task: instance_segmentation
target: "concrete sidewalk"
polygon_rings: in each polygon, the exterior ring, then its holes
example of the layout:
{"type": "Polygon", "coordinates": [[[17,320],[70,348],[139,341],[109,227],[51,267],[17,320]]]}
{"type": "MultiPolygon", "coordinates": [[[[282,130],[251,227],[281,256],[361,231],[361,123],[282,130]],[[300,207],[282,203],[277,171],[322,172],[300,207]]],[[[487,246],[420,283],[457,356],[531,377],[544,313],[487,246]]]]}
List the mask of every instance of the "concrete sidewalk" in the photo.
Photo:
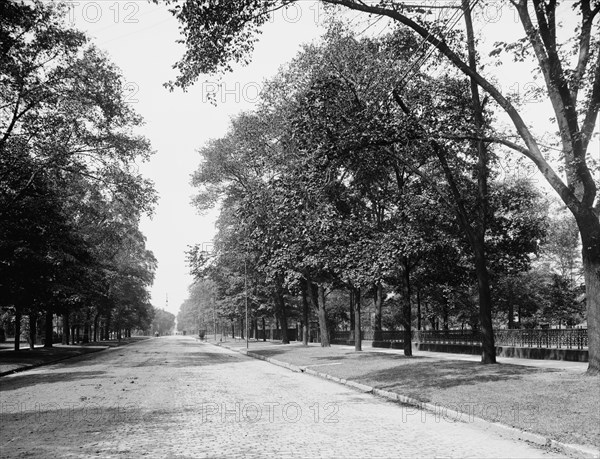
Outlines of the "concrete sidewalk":
{"type": "MultiPolygon", "coordinates": [[[[588,362],[577,362],[561,360],[542,359],[529,359],[509,357],[497,357],[497,362],[502,364],[526,366],[530,367],[545,368],[582,372],[587,370],[588,362]]],[[[478,355],[453,353],[436,352],[417,350],[413,349],[413,355],[418,356],[429,357],[438,359],[457,360],[476,362],[480,362],[482,356],[478,355]]],[[[363,347],[363,350],[389,352],[402,354],[402,350],[372,348],[372,347],[367,348],[363,347]]],[[[354,349],[354,346],[343,346],[349,349],[354,349]]]]}
{"type": "MultiPolygon", "coordinates": [[[[588,363],[549,359],[545,360],[516,358],[510,357],[497,357],[497,362],[504,365],[514,365],[546,369],[552,369],[582,373],[586,371],[588,367],[588,363]]],[[[434,359],[467,361],[472,362],[480,362],[481,357],[478,355],[424,351],[413,349],[413,357],[425,357],[434,359]]],[[[361,352],[389,354],[394,355],[403,356],[403,351],[400,349],[395,349],[371,347],[369,343],[363,346],[361,352]]],[[[268,349],[274,345],[281,345],[281,341],[259,341],[249,340],[249,350],[258,349],[268,349]]],[[[228,340],[222,343],[235,350],[246,349],[246,341],[238,339],[234,340],[229,338],[228,340]]],[[[354,351],[354,346],[333,344],[331,348],[339,348],[348,351],[354,351]]],[[[313,347],[320,348],[320,343],[309,343],[309,347],[313,347]]],[[[293,341],[288,346],[301,346],[301,343],[293,341]]],[[[206,341],[215,344],[215,339],[207,339],[206,341]]]]}

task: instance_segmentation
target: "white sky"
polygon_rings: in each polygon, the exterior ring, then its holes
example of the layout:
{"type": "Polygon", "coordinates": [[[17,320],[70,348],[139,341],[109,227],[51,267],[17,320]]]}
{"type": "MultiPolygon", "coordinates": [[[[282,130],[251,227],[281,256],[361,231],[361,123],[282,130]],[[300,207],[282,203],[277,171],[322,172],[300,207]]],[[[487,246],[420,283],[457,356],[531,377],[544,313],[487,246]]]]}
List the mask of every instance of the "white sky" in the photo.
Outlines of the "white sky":
{"type": "Polygon", "coordinates": [[[206,92],[215,90],[213,84],[198,84],[185,93],[180,90],[170,92],[161,85],[177,75],[171,67],[183,53],[183,46],[175,43],[179,36],[177,22],[163,5],[158,6],[144,1],[72,1],[71,19],[77,27],[87,31],[99,48],[105,50],[113,61],[122,71],[131,91],[129,98],[136,111],[144,117],[146,124],[141,133],[149,138],[156,153],[149,163],[141,165],[142,173],[155,182],[160,199],[152,219],[144,218],[140,227],[147,238],[147,247],[153,251],[159,262],[155,282],[151,290],[153,304],[176,314],[187,293],[187,288],[192,282],[185,260],[185,251],[189,245],[200,243],[210,244],[214,233],[215,212],[201,217],[189,203],[194,190],[189,184],[191,175],[199,163],[198,149],[209,139],[222,136],[227,130],[230,118],[237,113],[251,108],[262,81],[277,72],[278,67],[292,58],[301,44],[310,41],[319,35],[312,2],[302,2],[301,9],[275,13],[272,21],[266,25],[251,65],[226,77],[226,92],[217,97],[218,105],[213,107],[206,99],[206,92]]]}
{"type": "MultiPolygon", "coordinates": [[[[171,67],[183,53],[183,46],[174,43],[179,38],[177,22],[162,4],[158,6],[144,1],[122,0],[72,1],[71,21],[79,28],[87,31],[99,48],[106,51],[113,62],[121,68],[130,93],[129,100],[146,121],[142,134],[149,138],[156,153],[149,163],[141,165],[142,174],[154,181],[160,199],[153,219],[144,218],[140,227],[147,237],[147,246],[157,257],[159,264],[154,285],[151,290],[153,304],[176,314],[187,293],[187,287],[193,282],[184,258],[187,246],[199,243],[209,245],[214,234],[215,213],[200,217],[189,203],[194,190],[188,182],[199,161],[198,149],[209,139],[222,136],[227,130],[230,118],[237,113],[251,108],[263,80],[275,74],[279,66],[293,58],[301,44],[314,40],[324,30],[317,25],[325,15],[312,0],[301,1],[291,10],[274,12],[272,20],[264,27],[250,66],[237,70],[226,78],[226,92],[218,94],[216,107],[206,101],[206,91],[214,91],[214,85],[199,83],[184,94],[180,89],[171,93],[161,85],[174,77],[176,73],[171,67]]],[[[476,23],[483,32],[487,45],[499,40],[522,36],[522,29],[512,8],[500,1],[494,3],[476,18],[476,23]]],[[[536,84],[528,72],[519,72],[508,63],[503,69],[489,69],[498,75],[503,92],[519,92],[523,95],[536,84]]],[[[527,105],[526,110],[534,119],[547,118],[549,108],[536,103],[527,105]]],[[[361,30],[369,24],[366,16],[351,12],[346,15],[361,30]]],[[[379,34],[386,25],[381,21],[368,30],[368,34],[379,34]]]]}

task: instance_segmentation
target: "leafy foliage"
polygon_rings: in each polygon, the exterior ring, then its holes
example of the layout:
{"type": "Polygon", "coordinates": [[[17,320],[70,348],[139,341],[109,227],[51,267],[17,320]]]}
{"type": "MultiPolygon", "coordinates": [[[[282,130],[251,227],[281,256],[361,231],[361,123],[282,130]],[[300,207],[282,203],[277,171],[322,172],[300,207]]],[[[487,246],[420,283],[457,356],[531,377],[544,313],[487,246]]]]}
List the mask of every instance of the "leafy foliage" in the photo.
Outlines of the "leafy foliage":
{"type": "MultiPolygon", "coordinates": [[[[415,112],[423,115],[420,127],[406,115],[393,96],[380,88],[393,87],[403,72],[402,60],[412,52],[416,42],[401,30],[376,38],[356,38],[340,24],[334,23],[321,42],[309,45],[269,82],[257,111],[238,115],[225,137],[211,141],[200,150],[202,161],[192,180],[199,192],[194,201],[201,211],[219,204],[221,210],[214,253],[208,255],[195,246],[188,254],[193,274],[204,283],[207,279],[216,282],[218,313],[232,321],[243,317],[244,279],[248,280],[252,318],[283,314],[280,299],[268,304],[270,297],[282,298],[287,316],[296,316],[300,301],[293,299],[304,291],[311,302],[311,316],[325,309],[325,330],[332,320],[341,328],[353,319],[338,298],[342,290],[362,289],[365,298],[381,284],[390,296],[386,309],[387,326],[410,328],[416,289],[424,306],[423,317],[441,318],[445,326],[464,325],[479,328],[475,271],[464,229],[458,224],[447,177],[432,153],[431,137],[447,150],[447,164],[462,193],[462,204],[472,216],[477,213],[476,184],[472,174],[478,163],[469,140],[455,137],[472,119],[463,82],[447,75],[437,80],[423,74],[401,93],[415,112]]],[[[546,209],[530,182],[490,182],[486,237],[493,271],[517,273],[528,268],[544,233],[546,209]]]]}
{"type": "Polygon", "coordinates": [[[33,315],[41,311],[72,316],[75,325],[87,328],[102,315],[108,329],[111,323],[118,330],[149,327],[153,313],[147,288],[152,283],[156,262],[138,228],[140,215],[151,212],[156,198],[152,184],[137,172],[136,161],[146,160],[151,153],[149,141],[133,132],[143,121],[124,100],[122,75],[101,51],[88,43],[84,34],[65,25],[66,5],[34,1],[28,3],[2,2],[2,50],[0,67],[0,305],[15,312],[33,315]]]}

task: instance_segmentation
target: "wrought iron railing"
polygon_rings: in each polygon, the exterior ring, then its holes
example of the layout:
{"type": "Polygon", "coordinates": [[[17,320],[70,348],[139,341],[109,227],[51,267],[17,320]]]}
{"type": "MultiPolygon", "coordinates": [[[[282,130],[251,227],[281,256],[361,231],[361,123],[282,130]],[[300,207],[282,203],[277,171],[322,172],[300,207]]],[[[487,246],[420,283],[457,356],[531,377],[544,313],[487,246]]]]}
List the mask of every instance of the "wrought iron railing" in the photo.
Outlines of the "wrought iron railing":
{"type": "MultiPolygon", "coordinates": [[[[354,331],[334,331],[330,339],[334,342],[341,342],[350,341],[354,340],[354,331]]],[[[373,331],[367,330],[361,330],[361,340],[373,340],[373,331]]]]}
{"type": "Polygon", "coordinates": [[[395,342],[403,342],[404,338],[404,331],[378,331],[374,333],[376,341],[395,342]]]}
{"type": "MultiPolygon", "coordinates": [[[[494,339],[496,346],[521,347],[552,348],[581,349],[588,347],[587,329],[499,329],[494,331],[494,339]]],[[[413,341],[423,343],[478,345],[481,344],[481,333],[468,330],[443,330],[439,331],[413,331],[413,341]]]]}
{"type": "Polygon", "coordinates": [[[334,331],[331,336],[330,339],[335,342],[336,341],[341,341],[339,342],[351,340],[350,339],[351,335],[351,331],[334,331]]]}
{"type": "Polygon", "coordinates": [[[505,330],[494,330],[496,346],[523,347],[550,348],[582,349],[588,347],[588,340],[587,329],[509,329],[505,330]]]}
{"type": "MultiPolygon", "coordinates": [[[[587,329],[579,328],[577,329],[502,329],[494,330],[495,346],[575,349],[586,349],[588,345],[587,329]]],[[[480,345],[482,340],[480,331],[464,330],[414,330],[412,334],[412,340],[416,343],[445,344],[480,345]]],[[[400,331],[362,331],[362,340],[371,340],[387,342],[403,342],[404,332],[400,331]]],[[[332,337],[332,341],[348,341],[353,339],[353,332],[347,331],[335,331],[332,337]]]]}
{"type": "MultiPolygon", "coordinates": [[[[403,331],[384,331],[362,330],[361,333],[362,340],[399,341],[403,341],[403,331]]],[[[354,331],[334,331],[331,337],[331,341],[350,341],[354,339],[354,331]]]]}
{"type": "Polygon", "coordinates": [[[468,330],[429,330],[425,331],[421,330],[422,331],[413,331],[412,338],[414,342],[440,344],[455,344],[474,345],[481,344],[481,333],[468,330]]]}

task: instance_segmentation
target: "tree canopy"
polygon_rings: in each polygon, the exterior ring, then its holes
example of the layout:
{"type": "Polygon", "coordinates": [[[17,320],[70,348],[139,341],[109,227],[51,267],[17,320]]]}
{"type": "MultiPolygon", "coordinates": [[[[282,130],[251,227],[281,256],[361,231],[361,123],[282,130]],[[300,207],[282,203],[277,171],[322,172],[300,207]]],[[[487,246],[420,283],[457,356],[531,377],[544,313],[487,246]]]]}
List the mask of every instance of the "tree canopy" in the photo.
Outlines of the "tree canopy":
{"type": "Polygon", "coordinates": [[[21,314],[29,315],[32,345],[35,340],[35,323],[39,314],[46,312],[46,345],[52,345],[52,315],[63,315],[63,338],[68,342],[70,325],[84,328],[84,341],[93,324],[95,339],[102,323],[104,332],[148,328],[153,315],[147,288],[152,284],[156,261],[139,229],[140,215],[151,213],[156,199],[153,184],[137,172],[137,163],[148,159],[152,153],[148,140],[136,133],[143,120],[125,100],[121,73],[105,54],[89,42],[83,33],[68,26],[65,19],[66,5],[35,1],[31,2],[3,2],[0,7],[2,43],[0,66],[0,305],[14,313],[15,336],[19,337],[21,314]]]}
{"type": "MultiPolygon", "coordinates": [[[[590,373],[600,372],[600,207],[597,190],[599,185],[593,175],[598,161],[589,149],[600,105],[600,44],[598,40],[600,3],[590,0],[582,0],[574,3],[537,0],[510,0],[520,19],[523,35],[510,37],[492,52],[492,57],[509,51],[518,59],[534,56],[538,72],[545,84],[542,96],[551,103],[561,154],[560,170],[551,161],[551,151],[537,138],[519,107],[483,72],[472,30],[471,10],[478,6],[478,1],[463,0],[461,4],[465,25],[464,30],[454,30],[436,16],[434,8],[405,2],[383,2],[369,3],[353,0],[322,0],[326,6],[346,8],[376,18],[388,18],[393,25],[412,32],[423,45],[423,55],[431,48],[438,52],[450,66],[470,81],[474,119],[469,127],[451,135],[471,140],[478,149],[480,169],[478,176],[481,197],[485,197],[485,145],[501,144],[532,161],[575,218],[582,241],[582,255],[585,277],[590,345],[590,373]],[[482,131],[482,113],[485,103],[506,114],[512,122],[513,132],[505,134],[482,131]],[[562,25],[557,19],[558,13],[571,16],[576,27],[562,25]],[[488,96],[480,100],[479,89],[488,96]]],[[[285,7],[293,2],[274,0],[235,0],[224,5],[219,1],[164,0],[181,24],[186,53],[176,66],[181,73],[171,85],[188,87],[202,74],[213,74],[230,70],[233,63],[245,63],[250,59],[253,46],[271,11],[285,7]]],[[[482,247],[482,230],[473,235],[475,257],[480,265],[478,272],[483,273],[485,257],[482,247]]],[[[383,87],[383,92],[389,94],[401,88],[405,79],[401,78],[383,87]]],[[[481,306],[485,299],[485,275],[479,279],[481,306]]],[[[479,209],[485,211],[485,198],[479,209]]],[[[485,221],[481,212],[478,223],[485,221]]],[[[457,202],[460,195],[454,192],[457,202]]]]}

